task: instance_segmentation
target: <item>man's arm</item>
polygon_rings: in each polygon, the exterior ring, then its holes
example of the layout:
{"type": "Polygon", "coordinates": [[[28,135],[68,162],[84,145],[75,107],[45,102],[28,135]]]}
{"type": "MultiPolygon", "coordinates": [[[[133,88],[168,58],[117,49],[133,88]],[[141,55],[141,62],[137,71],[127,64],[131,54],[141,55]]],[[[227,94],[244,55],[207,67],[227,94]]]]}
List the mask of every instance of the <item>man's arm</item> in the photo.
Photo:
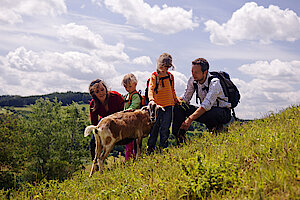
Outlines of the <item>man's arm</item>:
{"type": "Polygon", "coordinates": [[[193,121],[195,120],[205,113],[206,111],[203,107],[199,107],[197,110],[184,121],[181,126],[180,129],[185,129],[183,130],[187,131],[192,122],[193,121]]]}
{"type": "Polygon", "coordinates": [[[182,123],[181,129],[188,130],[188,129],[192,122],[201,116],[207,111],[210,110],[216,101],[217,97],[221,94],[222,90],[219,79],[215,78],[216,79],[212,79],[212,80],[209,87],[209,91],[206,96],[200,107],[191,115],[182,123]]]}
{"type": "MultiPolygon", "coordinates": [[[[190,79],[188,81],[185,91],[184,95],[181,97],[180,98],[189,104],[192,97],[195,91],[193,84],[193,80],[194,80],[191,76],[190,79]]],[[[179,98],[178,100],[180,100],[179,98]]]]}

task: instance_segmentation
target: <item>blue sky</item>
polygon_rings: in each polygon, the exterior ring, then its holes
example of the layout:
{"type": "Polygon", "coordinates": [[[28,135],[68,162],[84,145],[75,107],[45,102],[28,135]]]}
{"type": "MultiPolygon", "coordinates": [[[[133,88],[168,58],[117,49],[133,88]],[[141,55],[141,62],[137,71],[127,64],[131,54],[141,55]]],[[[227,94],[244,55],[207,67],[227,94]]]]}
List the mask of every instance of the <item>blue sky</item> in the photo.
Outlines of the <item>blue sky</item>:
{"type": "Polygon", "coordinates": [[[64,0],[1,0],[0,14],[0,95],[17,95],[26,96],[71,91],[88,92],[88,85],[93,79],[100,78],[105,80],[111,89],[126,94],[121,84],[122,77],[127,73],[133,72],[138,78],[138,88],[144,91],[147,79],[155,69],[156,60],[161,53],[166,52],[173,56],[175,83],[176,92],[179,97],[183,94],[187,81],[191,74],[191,61],[199,57],[205,57],[210,64],[210,70],[217,71],[221,70],[229,73],[232,79],[239,89],[242,95],[241,102],[236,109],[237,117],[251,119],[264,117],[270,112],[276,112],[291,105],[300,103],[300,0],[277,0],[255,1],[230,0],[226,1],[180,0],[64,0]]]}

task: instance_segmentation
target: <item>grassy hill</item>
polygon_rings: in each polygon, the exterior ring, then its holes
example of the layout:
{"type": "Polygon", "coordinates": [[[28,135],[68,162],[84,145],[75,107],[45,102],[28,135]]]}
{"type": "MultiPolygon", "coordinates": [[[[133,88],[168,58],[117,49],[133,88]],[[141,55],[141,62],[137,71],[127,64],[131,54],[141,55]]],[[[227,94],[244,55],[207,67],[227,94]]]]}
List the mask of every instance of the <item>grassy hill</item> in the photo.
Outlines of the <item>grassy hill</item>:
{"type": "Polygon", "coordinates": [[[277,114],[272,114],[266,118],[241,125],[237,123],[230,126],[228,131],[215,136],[206,132],[200,137],[195,137],[187,144],[181,147],[172,147],[150,156],[143,156],[135,162],[124,163],[118,160],[113,163],[107,164],[103,173],[96,172],[92,178],[88,177],[89,171],[84,169],[71,178],[63,182],[53,181],[48,181],[35,185],[28,184],[18,191],[1,191],[0,198],[9,197],[13,199],[203,199],[292,199],[299,199],[300,193],[300,153],[299,149],[300,135],[300,107],[292,107],[277,114]]]}

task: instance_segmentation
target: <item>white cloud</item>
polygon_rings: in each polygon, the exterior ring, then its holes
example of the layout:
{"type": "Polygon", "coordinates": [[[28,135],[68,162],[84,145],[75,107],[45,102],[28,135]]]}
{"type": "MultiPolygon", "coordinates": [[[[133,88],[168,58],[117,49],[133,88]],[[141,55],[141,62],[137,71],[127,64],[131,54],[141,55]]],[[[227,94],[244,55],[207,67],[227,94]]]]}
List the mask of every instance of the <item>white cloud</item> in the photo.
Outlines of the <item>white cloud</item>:
{"type": "Polygon", "coordinates": [[[74,24],[76,23],[68,23],[70,24],[60,26],[58,29],[58,36],[63,40],[73,45],[82,49],[84,49],[96,56],[98,56],[103,59],[107,61],[112,61],[116,62],[123,61],[129,61],[129,58],[127,54],[123,52],[125,46],[121,43],[117,43],[115,46],[106,44],[103,39],[102,36],[91,31],[89,29],[87,26],[79,25],[74,24]]]}
{"type": "Polygon", "coordinates": [[[241,71],[245,73],[261,79],[268,80],[279,80],[282,82],[287,82],[297,84],[295,83],[300,84],[300,61],[295,60],[295,61],[288,62],[284,62],[277,59],[275,59],[270,62],[266,61],[259,61],[255,62],[255,63],[242,65],[239,69],[241,71]]]}
{"type": "Polygon", "coordinates": [[[177,97],[178,97],[184,94],[185,88],[186,90],[186,86],[189,76],[188,78],[183,74],[177,71],[172,71],[170,72],[174,75],[175,85],[175,89],[177,97]]]}
{"type": "Polygon", "coordinates": [[[102,78],[118,76],[113,63],[106,62],[97,56],[78,52],[67,52],[63,53],[43,51],[44,52],[36,52],[30,51],[21,46],[14,51],[9,52],[5,58],[2,58],[2,64],[0,65],[2,82],[4,82],[3,88],[5,94],[19,94],[24,95],[41,94],[59,91],[86,91],[87,86],[90,81],[96,78],[102,78]],[[12,84],[13,86],[8,86],[12,84]]]}
{"type": "Polygon", "coordinates": [[[155,4],[153,7],[141,0],[105,0],[104,3],[109,10],[116,13],[122,14],[126,19],[128,24],[139,26],[156,33],[168,34],[172,34],[187,29],[192,29],[198,27],[198,23],[193,21],[193,17],[192,10],[187,11],[180,7],[169,7],[165,4],[161,8],[155,4]]]}
{"type": "Polygon", "coordinates": [[[269,43],[273,40],[294,41],[300,39],[300,19],[294,11],[288,9],[282,10],[277,6],[271,5],[267,8],[262,7],[264,6],[259,6],[254,2],[248,2],[244,6],[233,13],[231,18],[225,23],[221,25],[213,20],[209,20],[205,23],[206,27],[206,31],[210,32],[210,41],[215,44],[224,45],[233,44],[237,41],[242,40],[257,40],[263,43],[269,43]]]}
{"type": "Polygon", "coordinates": [[[23,21],[23,17],[21,16],[37,16],[41,15],[46,16],[50,15],[53,16],[59,15],[67,12],[67,8],[65,4],[64,0],[21,0],[23,1],[15,0],[1,0],[0,15],[0,22],[9,23],[9,24],[22,23],[23,21]]]}
{"type": "Polygon", "coordinates": [[[102,7],[102,1],[104,0],[92,0],[90,1],[100,7],[102,7]]]}
{"type": "MultiPolygon", "coordinates": [[[[19,94],[24,96],[38,94],[44,94],[52,92],[73,91],[87,91],[87,87],[90,81],[96,78],[101,78],[105,80],[113,86],[118,81],[113,81],[115,77],[119,77],[122,72],[121,67],[125,66],[132,63],[137,64],[151,64],[150,58],[146,56],[137,57],[131,61],[129,57],[124,51],[125,45],[119,42],[115,45],[111,45],[105,42],[102,36],[92,31],[87,26],[70,23],[65,25],[55,26],[56,35],[60,40],[60,45],[64,43],[67,48],[58,49],[62,52],[57,52],[57,50],[31,50],[26,47],[22,46],[9,51],[6,56],[1,57],[0,68],[1,73],[0,82],[3,88],[0,94],[19,94]],[[118,71],[114,68],[116,63],[119,68],[118,71]]],[[[117,89],[121,89],[118,85],[117,89]]],[[[36,37],[32,36],[33,40],[36,37]]]]}
{"type": "Polygon", "coordinates": [[[145,65],[153,64],[152,63],[152,62],[149,56],[139,56],[141,57],[134,58],[132,61],[134,64],[145,65]]]}
{"type": "Polygon", "coordinates": [[[277,112],[282,109],[291,105],[299,104],[300,94],[299,86],[300,82],[299,78],[300,76],[300,61],[283,62],[279,60],[274,60],[270,62],[264,61],[258,61],[254,63],[246,65],[242,65],[239,70],[254,77],[255,78],[248,82],[237,79],[233,79],[240,91],[241,95],[241,103],[237,107],[238,118],[252,118],[264,117],[265,114],[271,111],[273,112],[277,112]]]}

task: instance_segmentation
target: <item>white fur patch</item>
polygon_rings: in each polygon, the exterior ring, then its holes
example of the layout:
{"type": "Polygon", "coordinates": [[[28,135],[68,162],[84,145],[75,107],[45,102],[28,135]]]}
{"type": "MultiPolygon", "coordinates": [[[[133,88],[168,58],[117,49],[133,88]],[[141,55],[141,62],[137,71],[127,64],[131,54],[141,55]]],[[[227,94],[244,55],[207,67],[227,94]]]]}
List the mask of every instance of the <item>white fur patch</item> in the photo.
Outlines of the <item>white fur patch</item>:
{"type": "Polygon", "coordinates": [[[84,137],[88,137],[86,136],[90,135],[90,132],[95,129],[96,129],[97,126],[91,125],[89,127],[88,125],[85,129],[84,133],[84,137]]]}

